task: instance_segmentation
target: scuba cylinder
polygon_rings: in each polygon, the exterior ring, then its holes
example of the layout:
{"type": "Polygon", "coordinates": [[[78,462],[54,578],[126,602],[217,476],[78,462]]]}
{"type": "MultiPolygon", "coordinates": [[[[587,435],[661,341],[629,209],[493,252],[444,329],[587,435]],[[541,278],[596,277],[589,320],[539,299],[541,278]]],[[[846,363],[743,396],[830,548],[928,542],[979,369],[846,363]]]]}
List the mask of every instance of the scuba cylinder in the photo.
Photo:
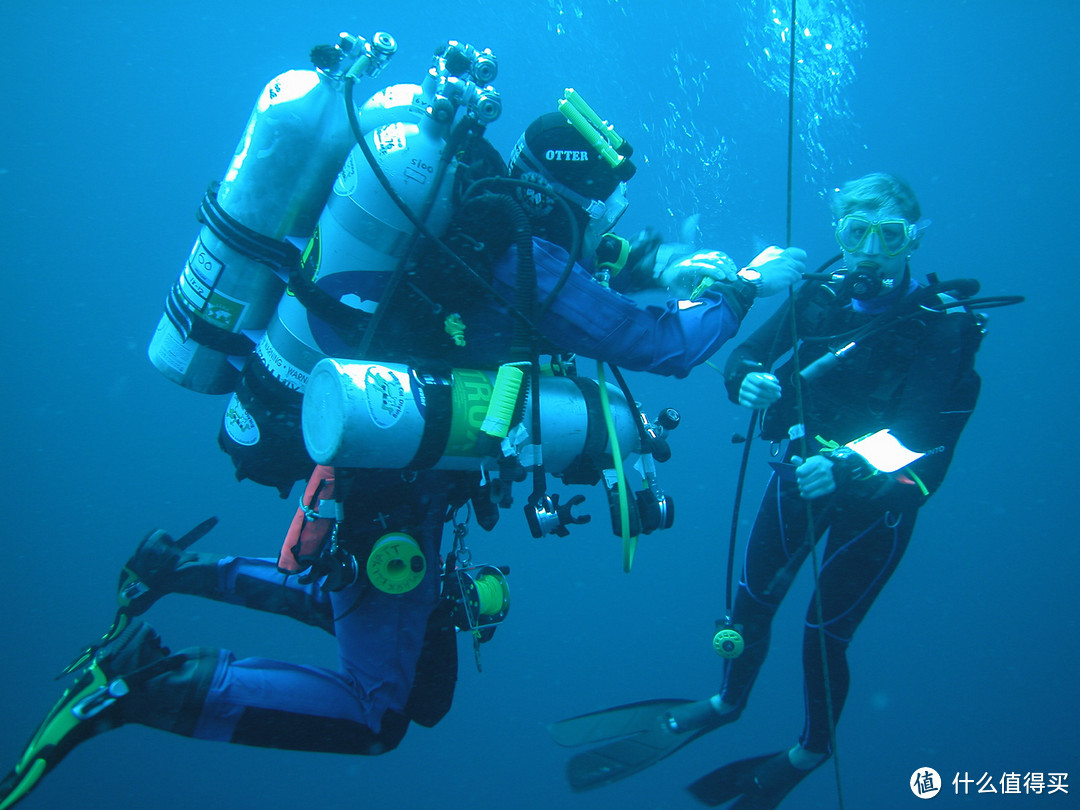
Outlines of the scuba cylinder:
{"type": "MultiPolygon", "coordinates": [[[[529,457],[528,419],[517,419],[502,439],[483,431],[491,412],[503,407],[494,393],[497,372],[465,369],[442,372],[411,368],[402,364],[355,361],[327,358],[315,365],[303,401],[303,436],[310,456],[319,464],[357,468],[479,470],[484,459],[517,460],[523,467],[532,467],[537,460],[529,457]]],[[[556,476],[584,459],[597,459],[611,450],[600,407],[599,382],[585,378],[542,376],[540,382],[540,417],[543,467],[556,476]]],[[[614,431],[625,456],[638,450],[637,412],[618,388],[607,385],[614,431]]],[[[523,407],[514,407],[515,414],[531,414],[532,390],[523,394],[523,407]]]]}
{"type": "Polygon", "coordinates": [[[497,117],[502,108],[497,95],[485,82],[496,74],[492,54],[453,42],[440,52],[421,85],[400,84],[380,91],[359,108],[356,137],[364,140],[349,153],[307,247],[302,261],[254,353],[248,359],[223,420],[218,443],[232,456],[238,478],[248,478],[287,491],[293,482],[307,476],[312,464],[304,452],[300,423],[300,401],[313,366],[325,356],[352,357],[391,277],[408,262],[420,238],[414,221],[421,221],[432,234],[442,234],[454,211],[454,179],[463,140],[497,117]]]}
{"type": "Polygon", "coordinates": [[[248,335],[264,329],[285,286],[285,278],[298,261],[299,251],[288,239],[308,239],[353,142],[342,92],[347,77],[378,74],[397,48],[391,35],[379,32],[369,41],[343,33],[337,45],[318,47],[311,52],[315,70],[291,70],[273,79],[261,92],[223,179],[209,189],[198,212],[202,227],[186,263],[165,304],[165,310],[147,350],[151,361],[169,380],[202,393],[227,393],[233,389],[239,366],[255,345],[248,335]]]}

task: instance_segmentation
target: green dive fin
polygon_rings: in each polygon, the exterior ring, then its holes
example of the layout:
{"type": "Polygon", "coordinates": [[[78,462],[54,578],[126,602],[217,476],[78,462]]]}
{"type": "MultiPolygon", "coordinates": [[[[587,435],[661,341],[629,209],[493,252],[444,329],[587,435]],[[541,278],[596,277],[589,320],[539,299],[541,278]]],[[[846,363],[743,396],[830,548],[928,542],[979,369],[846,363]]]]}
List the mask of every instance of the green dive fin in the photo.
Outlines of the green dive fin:
{"type": "MultiPolygon", "coordinates": [[[[126,722],[124,713],[117,704],[135,689],[142,687],[154,678],[180,669],[188,659],[183,654],[171,656],[154,630],[137,619],[93,657],[50,710],[30,740],[15,766],[0,782],[0,810],[8,810],[23,798],[77,745],[94,736],[116,728],[126,722]]],[[[159,712],[162,717],[175,713],[176,709],[171,705],[159,712]]]]}
{"type": "Polygon", "coordinates": [[[565,720],[549,726],[549,732],[559,745],[572,746],[611,740],[602,745],[572,757],[567,766],[567,778],[572,789],[576,792],[594,789],[631,776],[652,766],[709,731],[735,719],[735,713],[730,717],[717,714],[708,700],[659,699],[626,705],[565,720]]]}
{"type": "Polygon", "coordinates": [[[68,689],[50,711],[30,741],[16,766],[0,783],[0,810],[7,810],[23,798],[74,746],[88,737],[112,727],[108,717],[95,718],[96,710],[102,703],[111,702],[107,692],[109,679],[96,664],[92,664],[75,685],[68,689]]]}
{"type": "Polygon", "coordinates": [[[707,806],[716,807],[738,798],[729,810],[774,810],[793,788],[813,770],[800,770],[791,765],[786,751],[776,753],[754,757],[728,764],[699,779],[688,787],[689,792],[707,806]]]}

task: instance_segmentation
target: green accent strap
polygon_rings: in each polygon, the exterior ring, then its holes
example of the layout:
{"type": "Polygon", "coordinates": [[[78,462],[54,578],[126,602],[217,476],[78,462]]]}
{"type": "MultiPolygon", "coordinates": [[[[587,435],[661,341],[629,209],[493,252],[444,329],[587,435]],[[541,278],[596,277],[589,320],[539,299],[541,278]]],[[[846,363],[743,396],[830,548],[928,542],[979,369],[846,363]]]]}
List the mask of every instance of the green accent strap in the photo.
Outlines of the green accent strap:
{"type": "Polygon", "coordinates": [[[599,394],[611,445],[614,467],[619,488],[619,503],[621,530],[623,545],[623,569],[627,574],[631,571],[637,544],[637,536],[630,537],[629,528],[629,497],[626,478],[617,434],[611,414],[611,409],[603,369],[603,362],[597,359],[597,376],[599,387],[599,394]]]}

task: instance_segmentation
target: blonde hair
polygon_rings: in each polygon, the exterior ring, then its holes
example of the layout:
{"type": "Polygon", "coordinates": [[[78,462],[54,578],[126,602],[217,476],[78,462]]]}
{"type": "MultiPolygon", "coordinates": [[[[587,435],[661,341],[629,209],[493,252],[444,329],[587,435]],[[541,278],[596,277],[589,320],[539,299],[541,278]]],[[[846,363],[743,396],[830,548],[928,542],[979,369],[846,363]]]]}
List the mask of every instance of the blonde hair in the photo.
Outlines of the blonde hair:
{"type": "Polygon", "coordinates": [[[921,218],[921,208],[915,195],[909,184],[902,180],[889,174],[880,172],[868,174],[855,180],[848,181],[831,195],[830,206],[834,217],[838,219],[858,209],[872,209],[897,208],[908,222],[915,223],[921,218]]]}

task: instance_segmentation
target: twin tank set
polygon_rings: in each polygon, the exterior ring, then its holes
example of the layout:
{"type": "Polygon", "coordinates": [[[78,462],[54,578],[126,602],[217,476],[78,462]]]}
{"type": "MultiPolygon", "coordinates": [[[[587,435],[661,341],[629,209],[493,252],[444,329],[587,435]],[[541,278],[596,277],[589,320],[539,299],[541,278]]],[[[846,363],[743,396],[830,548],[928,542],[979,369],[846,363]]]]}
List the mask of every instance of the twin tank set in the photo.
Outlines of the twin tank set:
{"type": "MultiPolygon", "coordinates": [[[[433,376],[415,368],[358,356],[361,340],[349,341],[313,311],[312,295],[362,318],[373,313],[391,276],[416,243],[418,218],[430,234],[442,235],[453,213],[451,194],[457,163],[447,144],[455,123],[468,116],[482,126],[498,118],[502,103],[490,83],[498,72],[493,54],[453,41],[438,51],[422,83],[391,85],[355,106],[353,84],[379,75],[397,48],[392,36],[380,32],[369,40],[342,33],[337,44],[312,51],[313,70],[291,70],[273,79],[262,91],[223,178],[209,188],[200,208],[201,228],[184,268],[171,290],[147,353],[156,368],[172,381],[203,394],[231,394],[218,440],[233,459],[239,476],[277,487],[284,497],[295,481],[308,476],[312,463],[343,467],[395,469],[495,469],[491,447],[508,456],[527,448],[533,392],[526,387],[524,405],[500,414],[492,394],[505,383],[496,369],[456,369],[449,375],[433,376]],[[480,441],[482,428],[502,442],[480,441]]],[[[595,408],[588,408],[581,387],[570,378],[544,375],[540,384],[540,421],[544,470],[559,475],[588,451],[585,437],[597,435],[595,408]]],[[[622,457],[641,450],[641,416],[618,388],[605,384],[609,403],[606,453],[614,435],[622,457]]]]}

